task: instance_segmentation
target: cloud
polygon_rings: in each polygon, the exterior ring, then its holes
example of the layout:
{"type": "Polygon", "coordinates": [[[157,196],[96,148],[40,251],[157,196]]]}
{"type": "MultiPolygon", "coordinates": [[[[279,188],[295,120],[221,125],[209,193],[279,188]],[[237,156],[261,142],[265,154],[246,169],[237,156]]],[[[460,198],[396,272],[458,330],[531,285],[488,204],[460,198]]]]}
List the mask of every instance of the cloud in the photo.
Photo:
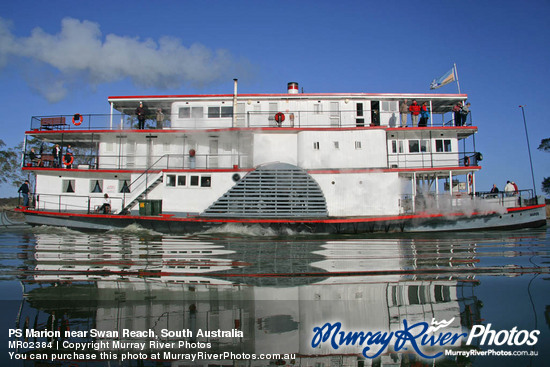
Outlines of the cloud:
{"type": "Polygon", "coordinates": [[[12,23],[0,17],[0,68],[7,66],[11,62],[19,67],[31,87],[50,101],[55,102],[64,98],[71,90],[84,82],[91,86],[123,80],[129,78],[136,87],[165,89],[176,88],[186,85],[199,88],[229,80],[247,73],[251,69],[247,60],[237,60],[228,50],[213,50],[201,44],[193,44],[186,48],[180,39],[172,37],[162,37],[158,41],[110,34],[103,37],[99,24],[90,21],[64,18],[61,23],[61,31],[56,34],[50,34],[39,28],[35,28],[28,37],[16,37],[12,32],[12,23]]]}

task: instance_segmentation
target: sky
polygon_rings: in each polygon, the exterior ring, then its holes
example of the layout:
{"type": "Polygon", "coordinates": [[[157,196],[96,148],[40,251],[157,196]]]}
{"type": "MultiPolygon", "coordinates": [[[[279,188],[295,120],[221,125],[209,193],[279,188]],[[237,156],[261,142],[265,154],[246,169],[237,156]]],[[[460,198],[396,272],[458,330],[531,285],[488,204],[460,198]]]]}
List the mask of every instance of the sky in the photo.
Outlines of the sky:
{"type": "MultiPolygon", "coordinates": [[[[550,88],[550,0],[500,1],[336,1],[321,0],[311,1],[215,1],[71,0],[33,1],[3,1],[0,5],[0,102],[3,110],[0,137],[8,146],[14,146],[24,139],[24,132],[30,128],[31,117],[41,115],[110,113],[107,96],[233,93],[233,78],[239,78],[239,93],[286,93],[287,82],[298,82],[305,93],[458,93],[456,82],[433,91],[429,89],[430,81],[445,74],[456,63],[461,91],[469,96],[474,124],[480,129],[475,137],[476,149],[483,154],[482,169],[476,176],[478,191],[489,190],[494,182],[502,190],[507,180],[515,181],[521,189],[533,188],[526,135],[520,104],[524,106],[537,192],[542,195],[541,181],[550,174],[550,154],[537,150],[541,140],[550,137],[548,102],[550,88]]],[[[3,186],[1,196],[16,196],[16,188],[3,186]]]]}

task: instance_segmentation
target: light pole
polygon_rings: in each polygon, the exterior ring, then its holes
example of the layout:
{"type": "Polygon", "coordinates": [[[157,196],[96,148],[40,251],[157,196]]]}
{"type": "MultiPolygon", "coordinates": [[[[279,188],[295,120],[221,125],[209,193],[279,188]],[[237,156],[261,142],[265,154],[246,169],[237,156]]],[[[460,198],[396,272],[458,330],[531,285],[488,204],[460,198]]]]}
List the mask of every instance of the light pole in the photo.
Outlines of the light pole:
{"type": "Polygon", "coordinates": [[[536,186],[535,182],[534,173],[531,155],[530,146],[526,121],[524,110],[525,105],[521,105],[519,106],[522,110],[523,118],[527,143],[527,145],[529,156],[531,171],[533,185],[535,200],[536,200],[537,195],[536,190],[536,186]]]}

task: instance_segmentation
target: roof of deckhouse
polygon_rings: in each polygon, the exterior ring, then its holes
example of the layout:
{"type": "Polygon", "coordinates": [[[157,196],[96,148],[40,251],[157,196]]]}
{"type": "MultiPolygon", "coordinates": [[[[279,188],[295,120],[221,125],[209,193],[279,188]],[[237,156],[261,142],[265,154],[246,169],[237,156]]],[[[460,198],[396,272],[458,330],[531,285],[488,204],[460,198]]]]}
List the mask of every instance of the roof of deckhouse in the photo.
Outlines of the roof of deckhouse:
{"type": "MultiPolygon", "coordinates": [[[[296,94],[283,93],[279,94],[237,94],[238,100],[291,100],[306,99],[343,100],[347,99],[354,100],[395,101],[400,101],[406,99],[411,103],[415,98],[419,104],[425,101],[431,103],[432,113],[443,113],[450,112],[457,102],[467,100],[467,94],[415,94],[405,93],[401,94],[395,93],[308,93],[296,94]]],[[[213,94],[209,95],[170,95],[148,96],[112,96],[108,97],[108,101],[113,105],[113,108],[124,114],[133,115],[141,100],[149,110],[160,108],[166,111],[170,109],[173,102],[182,101],[202,100],[207,101],[227,101],[233,99],[233,94],[213,94]]]]}

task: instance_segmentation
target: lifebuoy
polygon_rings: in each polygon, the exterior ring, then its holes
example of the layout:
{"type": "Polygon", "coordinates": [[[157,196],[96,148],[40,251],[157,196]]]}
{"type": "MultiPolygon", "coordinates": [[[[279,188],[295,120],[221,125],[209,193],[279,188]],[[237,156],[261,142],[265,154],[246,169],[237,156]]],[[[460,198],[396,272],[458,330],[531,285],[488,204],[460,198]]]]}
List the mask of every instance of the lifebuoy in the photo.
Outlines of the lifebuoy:
{"type": "Polygon", "coordinates": [[[83,116],[80,114],[77,113],[73,115],[72,122],[75,126],[80,126],[83,121],[83,116]]]}
{"type": "Polygon", "coordinates": [[[280,124],[285,120],[285,116],[284,113],[280,112],[279,112],[275,114],[275,121],[280,124]]]}
{"type": "Polygon", "coordinates": [[[189,155],[190,157],[194,157],[196,153],[194,149],[190,149],[192,150],[189,150],[189,155]]]}
{"type": "Polygon", "coordinates": [[[465,166],[469,166],[470,164],[470,157],[466,156],[464,159],[464,164],[465,166]]]}
{"type": "Polygon", "coordinates": [[[473,180],[473,176],[470,172],[470,174],[468,174],[467,179],[468,177],[468,182],[469,186],[472,186],[473,180]]]}
{"type": "Polygon", "coordinates": [[[66,166],[72,165],[73,161],[74,163],[74,158],[72,154],[65,154],[64,156],[63,154],[62,160],[63,164],[68,165],[66,166]],[[70,157],[67,163],[66,158],[68,156],[70,157]]]}

